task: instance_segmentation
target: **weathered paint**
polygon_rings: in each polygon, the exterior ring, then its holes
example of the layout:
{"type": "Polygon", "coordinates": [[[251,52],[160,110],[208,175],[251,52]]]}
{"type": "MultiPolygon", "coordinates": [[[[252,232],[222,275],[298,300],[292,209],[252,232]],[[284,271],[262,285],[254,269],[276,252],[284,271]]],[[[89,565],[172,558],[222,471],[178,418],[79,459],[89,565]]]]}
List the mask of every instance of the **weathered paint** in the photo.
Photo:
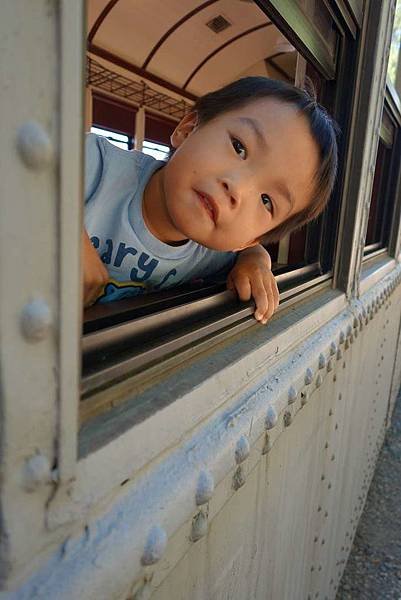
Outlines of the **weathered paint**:
{"type": "MultiPolygon", "coordinates": [[[[368,468],[369,460],[376,457],[384,432],[391,383],[392,361],[397,352],[398,330],[388,325],[400,319],[401,290],[398,286],[390,297],[391,305],[383,306],[344,354],[344,361],[334,361],[332,373],[326,370],[320,386],[304,383],[306,368],[317,370],[321,353],[329,354],[334,342],[340,344],[340,332],[353,322],[353,306],[345,310],[281,358],[253,390],[249,390],[235,403],[235,426],[226,428],[227,411],[220,410],[159,462],[126,486],[101,516],[89,516],[90,529],[57,549],[51,560],[38,571],[27,585],[18,589],[18,599],[51,597],[122,598],[145,576],[144,565],[153,565],[152,580],[146,584],[153,598],[203,598],[207,592],[211,598],[223,598],[232,589],[232,598],[257,597],[289,597],[316,592],[333,597],[335,585],[342,571],[350,543],[372,473],[368,468]],[[272,431],[268,452],[263,454],[266,405],[273,406],[277,415],[285,415],[288,410],[288,381],[298,390],[310,388],[308,402],[303,407],[300,396],[291,406],[291,427],[286,427],[280,418],[272,431]],[[196,490],[203,478],[202,488],[208,487],[208,513],[196,511],[196,490]],[[378,380],[376,342],[385,338],[383,356],[378,359],[383,377],[378,380]],[[286,569],[287,560],[294,566],[291,570],[286,569]],[[210,474],[203,475],[205,466],[210,474]]],[[[400,267],[396,267],[386,278],[367,292],[358,302],[359,309],[366,308],[376,294],[399,278],[400,267]]]]}

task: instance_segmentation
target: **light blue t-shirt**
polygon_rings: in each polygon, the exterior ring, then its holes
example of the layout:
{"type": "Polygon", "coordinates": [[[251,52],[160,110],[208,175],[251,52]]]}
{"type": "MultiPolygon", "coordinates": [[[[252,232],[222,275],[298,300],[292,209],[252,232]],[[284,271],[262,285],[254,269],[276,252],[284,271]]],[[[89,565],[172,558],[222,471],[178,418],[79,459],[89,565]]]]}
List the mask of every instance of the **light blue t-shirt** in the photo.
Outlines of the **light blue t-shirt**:
{"type": "Polygon", "coordinates": [[[232,252],[219,252],[208,249],[191,240],[180,246],[171,246],[160,241],[149,231],[144,222],[142,211],[142,200],[145,187],[153,173],[166,164],[138,151],[126,151],[115,146],[106,139],[89,133],[86,138],[85,213],[84,219],[85,227],[92,242],[108,270],[111,282],[107,284],[104,295],[98,301],[107,302],[144,293],[177,286],[195,279],[205,279],[217,274],[225,275],[234,264],[236,254],[232,252]]]}

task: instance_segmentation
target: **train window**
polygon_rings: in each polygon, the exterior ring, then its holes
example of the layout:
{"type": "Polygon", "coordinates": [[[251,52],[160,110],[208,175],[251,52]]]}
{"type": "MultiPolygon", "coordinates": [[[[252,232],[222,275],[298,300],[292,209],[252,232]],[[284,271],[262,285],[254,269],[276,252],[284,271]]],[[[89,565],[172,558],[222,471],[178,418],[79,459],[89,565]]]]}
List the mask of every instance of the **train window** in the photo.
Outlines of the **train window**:
{"type": "Polygon", "coordinates": [[[401,62],[400,58],[401,40],[401,0],[397,0],[394,21],[390,51],[388,69],[388,79],[398,95],[401,99],[401,62]]]}
{"type": "MultiPolygon", "coordinates": [[[[341,122],[343,103],[336,77],[337,51],[346,31],[337,27],[337,20],[320,2],[303,2],[287,11],[288,3],[242,0],[224,4],[224,12],[213,2],[191,2],[191,9],[171,0],[143,4],[134,10],[125,3],[109,3],[109,11],[101,11],[98,1],[88,0],[88,68],[87,85],[92,97],[92,124],[109,131],[122,132],[135,139],[135,147],[145,151],[150,145],[167,152],[171,132],[182,117],[190,111],[196,98],[231,81],[247,75],[258,75],[303,84],[306,75],[314,81],[319,101],[341,122]],[[96,105],[102,100],[102,112],[96,105]],[[131,35],[134,26],[138,35],[131,35]]],[[[93,306],[85,312],[83,345],[82,414],[84,419],[118,402],[108,394],[106,402],[98,403],[98,393],[112,384],[154,367],[162,359],[167,366],[179,355],[190,354],[254,325],[252,304],[240,305],[232,293],[225,290],[225,277],[217,276],[206,281],[196,280],[178,288],[93,306]]],[[[316,221],[276,243],[268,245],[282,302],[330,281],[340,195],[336,193],[325,213],[316,221]]]]}
{"type": "Polygon", "coordinates": [[[394,194],[394,180],[397,176],[397,172],[398,166],[394,160],[394,152],[396,128],[390,116],[388,107],[385,105],[381,124],[380,133],[371,198],[364,252],[364,257],[367,257],[387,247],[389,242],[390,230],[395,199],[394,194]]]}

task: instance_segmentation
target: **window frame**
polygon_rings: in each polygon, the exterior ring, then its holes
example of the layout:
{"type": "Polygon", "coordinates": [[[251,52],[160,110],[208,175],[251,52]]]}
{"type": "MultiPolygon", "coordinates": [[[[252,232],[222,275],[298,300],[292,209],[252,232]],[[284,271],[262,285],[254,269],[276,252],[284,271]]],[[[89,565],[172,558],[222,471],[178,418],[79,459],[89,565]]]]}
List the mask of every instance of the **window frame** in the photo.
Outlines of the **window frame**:
{"type": "MultiPolygon", "coordinates": [[[[303,293],[308,294],[309,287],[315,291],[320,282],[324,287],[327,279],[332,278],[332,264],[334,260],[334,239],[332,233],[331,240],[331,250],[327,246],[323,252],[323,241],[325,238],[322,227],[327,229],[329,220],[332,224],[333,220],[323,216],[318,221],[320,227],[318,240],[313,242],[318,245],[318,255],[321,257],[324,253],[324,272],[320,263],[312,263],[298,269],[291,269],[283,276],[278,276],[279,280],[285,281],[287,289],[292,278],[293,281],[293,291],[287,290],[284,296],[281,294],[283,305],[287,302],[299,297],[300,287],[297,281],[304,276],[305,270],[311,274],[310,280],[302,283],[303,293]],[[322,219],[326,220],[322,224],[322,219]]],[[[224,325],[222,330],[215,332],[216,339],[223,337],[225,338],[235,334],[239,328],[247,328],[252,326],[254,322],[252,315],[252,311],[253,304],[251,301],[246,307],[238,305],[234,315],[226,316],[221,322],[225,324],[230,320],[230,327],[224,325]],[[247,324],[241,323],[246,316],[247,324]]],[[[317,40],[319,41],[320,37],[307,17],[302,13],[303,24],[301,31],[303,38],[300,38],[297,31],[287,25],[285,34],[291,36],[290,40],[300,51],[313,37],[314,41],[313,49],[316,55],[316,50],[317,40]]],[[[102,356],[102,349],[107,347],[107,339],[113,336],[114,333],[105,331],[97,336],[99,340],[99,356],[102,356]]],[[[344,96],[340,99],[338,93],[335,93],[335,101],[336,111],[340,111],[339,107],[342,103],[342,116],[345,111],[344,105],[348,105],[344,96]]],[[[202,322],[194,325],[193,330],[193,338],[189,335],[190,343],[194,343],[199,337],[202,326],[202,322]]],[[[328,68],[323,54],[319,57],[318,66],[322,77],[328,68]]],[[[97,382],[91,389],[87,383],[89,376],[84,374],[83,390],[87,395],[88,391],[92,393],[99,384],[97,382]]],[[[271,15],[265,11],[271,9],[270,2],[260,2],[256,0],[255,3],[261,8],[269,19],[271,15]]],[[[109,385],[111,380],[108,383],[99,371],[98,377],[93,377],[91,381],[97,381],[102,382],[102,385],[109,385]]],[[[331,211],[334,215],[338,213],[333,207],[333,204],[339,202],[337,189],[337,199],[331,202],[331,211]]],[[[339,36],[349,35],[352,39],[352,32],[345,33],[343,28],[339,28],[339,36]]],[[[287,3],[282,10],[281,21],[289,9],[287,3]]],[[[124,301],[119,304],[122,310],[125,310],[124,304],[128,307],[131,301],[124,301]]],[[[88,311],[88,317],[92,321],[95,307],[88,311]]],[[[207,337],[210,330],[214,328],[209,325],[206,329],[203,337],[207,337]]],[[[342,48],[342,58],[346,51],[345,44],[339,44],[342,48]]],[[[298,8],[294,11],[290,11],[293,19],[294,14],[298,17],[298,8]]],[[[232,296],[228,294],[226,297],[228,302],[232,296]]],[[[109,314],[113,313],[113,308],[109,308],[109,314]]],[[[355,60],[355,53],[353,53],[352,60],[355,60]]],[[[196,307],[192,312],[196,314],[196,307]]],[[[278,13],[276,7],[275,10],[274,14],[278,13]]],[[[344,71],[341,77],[345,77],[344,71]]],[[[213,298],[211,298],[211,304],[213,304],[213,298]]],[[[192,307],[186,307],[186,311],[192,307]]],[[[316,66],[316,59],[313,64],[316,66]]],[[[84,348],[86,346],[84,338],[84,348]]],[[[114,369],[117,373],[118,368],[114,369]]],[[[278,26],[278,22],[274,23],[278,26]]],[[[337,184],[337,188],[341,186],[337,184]]],[[[174,342],[171,346],[175,346],[174,342]]],[[[168,360],[167,356],[164,360],[168,360]]]]}
{"type": "MultiPolygon", "coordinates": [[[[287,273],[278,276],[281,300],[283,308],[302,293],[307,295],[311,290],[315,291],[319,285],[325,286],[328,279],[332,278],[332,262],[334,258],[334,243],[330,250],[326,248],[325,267],[324,274],[320,263],[312,263],[297,269],[289,269],[287,273]],[[305,273],[310,273],[310,281],[305,281],[305,273]],[[280,282],[284,283],[285,293],[280,288],[280,282]]],[[[205,315],[204,321],[194,322],[192,329],[192,340],[190,332],[184,337],[182,345],[173,343],[166,346],[178,352],[178,345],[186,352],[184,339],[188,339],[187,345],[203,338],[208,339],[213,329],[215,340],[227,339],[238,331],[252,327],[254,323],[253,315],[253,302],[249,302],[246,306],[237,305],[221,322],[221,328],[217,327],[218,322],[211,311],[211,315],[205,315]],[[214,326],[207,321],[215,321],[214,326]]],[[[100,369],[97,376],[83,372],[83,390],[85,394],[96,394],[96,387],[113,385],[112,375],[108,382],[103,372],[100,369]],[[90,379],[93,383],[89,384],[90,379]]],[[[303,48],[313,36],[315,50],[320,37],[304,14],[304,26],[302,39],[291,29],[291,43],[298,45],[298,49],[303,48]]],[[[116,335],[111,331],[104,333],[100,332],[97,336],[98,340],[104,340],[103,347],[99,344],[98,356],[107,356],[108,341],[116,335]]],[[[185,307],[185,314],[189,312],[195,315],[200,310],[198,304],[206,304],[204,299],[185,307]]],[[[126,300],[119,303],[119,309],[128,314],[131,301],[126,300]]],[[[95,313],[100,311],[96,307],[86,310],[86,319],[93,321],[95,313]]],[[[322,249],[323,239],[321,228],[317,242],[319,257],[323,253],[322,249]]],[[[116,309],[112,306],[102,309],[103,314],[106,312],[111,320],[116,309]]],[[[269,19],[271,14],[266,14],[266,5],[271,3],[255,1],[269,19]]],[[[91,343],[85,341],[84,335],[84,364],[87,364],[85,352],[91,343]]],[[[319,62],[319,68],[322,76],[325,71],[325,60],[319,62]]],[[[226,302],[232,301],[232,293],[227,292],[225,296],[226,302]]],[[[210,306],[217,302],[217,298],[210,297],[210,306]]],[[[169,356],[159,358],[169,364],[169,356]]],[[[118,365],[114,370],[110,369],[109,372],[119,373],[118,365]]],[[[159,318],[157,314],[152,317],[156,323],[159,318]]],[[[119,326],[119,329],[129,328],[129,325],[119,326]]],[[[156,331],[151,322],[149,330],[156,331]]],[[[345,35],[342,29],[338,35],[345,35]]],[[[135,372],[130,378],[136,379],[135,372]]],[[[322,216],[317,222],[322,224],[322,216]]],[[[129,363],[136,363],[133,358],[129,363]]],[[[154,355],[160,354],[155,350],[154,355]]],[[[342,104],[347,104],[343,99],[342,104]]],[[[208,342],[213,344],[213,339],[208,342]]],[[[91,334],[91,338],[97,337],[91,334]]],[[[147,319],[150,323],[152,318],[147,319]]]]}

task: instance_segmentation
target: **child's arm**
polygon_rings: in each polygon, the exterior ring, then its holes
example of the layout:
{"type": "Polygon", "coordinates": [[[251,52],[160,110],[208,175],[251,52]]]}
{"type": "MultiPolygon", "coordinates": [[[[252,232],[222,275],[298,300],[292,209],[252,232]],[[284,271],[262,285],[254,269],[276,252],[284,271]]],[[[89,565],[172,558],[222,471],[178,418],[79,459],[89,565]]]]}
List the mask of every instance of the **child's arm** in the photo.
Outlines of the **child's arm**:
{"type": "Polygon", "coordinates": [[[256,304],[255,318],[264,324],[271,318],[279,303],[279,294],[276,282],[274,276],[271,271],[271,261],[270,256],[266,250],[260,245],[256,245],[240,252],[235,265],[229,274],[227,280],[227,288],[236,291],[241,300],[248,301],[252,296],[256,304]]]}
{"type": "Polygon", "coordinates": [[[109,280],[109,276],[107,270],[93,246],[85,229],[83,229],[82,234],[83,278],[83,293],[84,307],[87,307],[94,303],[109,280]]]}

